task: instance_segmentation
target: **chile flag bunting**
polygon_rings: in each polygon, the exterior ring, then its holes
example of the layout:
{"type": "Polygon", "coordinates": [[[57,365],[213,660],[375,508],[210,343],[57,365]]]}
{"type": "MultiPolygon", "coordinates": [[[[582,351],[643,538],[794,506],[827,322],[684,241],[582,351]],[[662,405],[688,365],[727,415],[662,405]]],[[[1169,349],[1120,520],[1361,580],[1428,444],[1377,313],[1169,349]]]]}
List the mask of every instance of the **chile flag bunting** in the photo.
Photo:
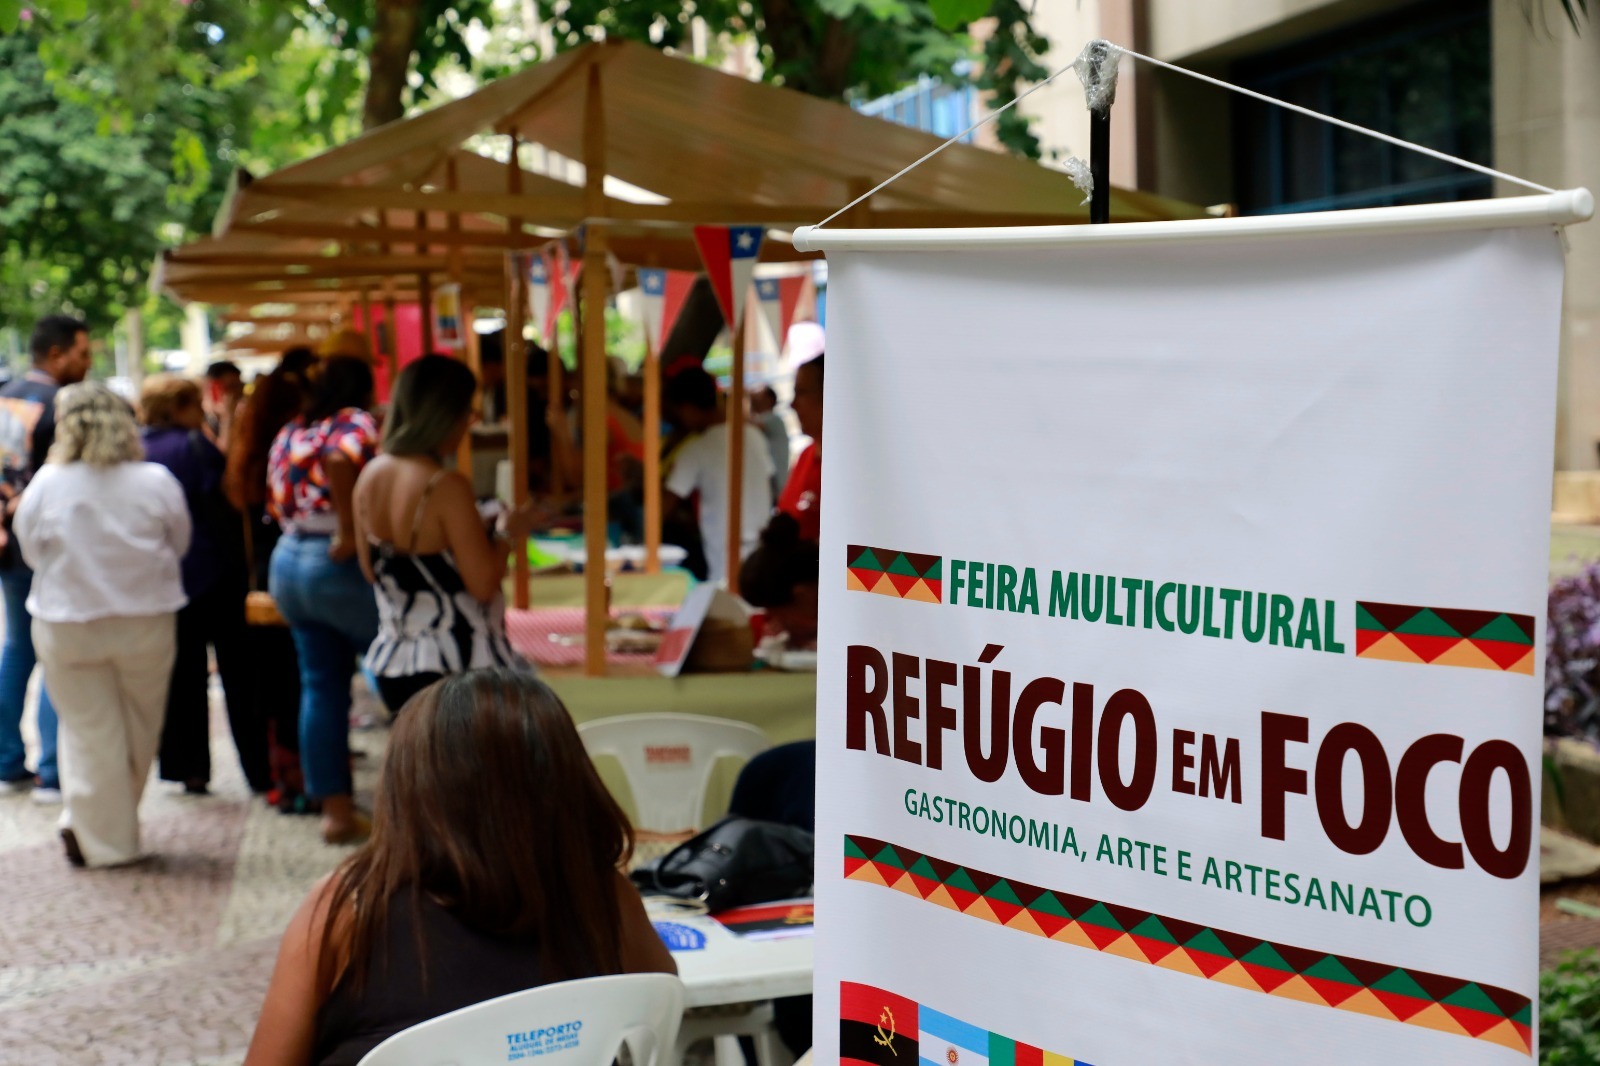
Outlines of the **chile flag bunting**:
{"type": "Polygon", "coordinates": [[[548,280],[549,296],[541,326],[547,345],[553,341],[559,314],[565,307],[568,300],[570,283],[575,273],[564,245],[557,243],[543,254],[545,269],[548,280]]]}
{"type": "Polygon", "coordinates": [[[695,240],[719,305],[730,328],[736,328],[740,322],[746,293],[751,283],[764,236],[764,229],[759,226],[696,226],[694,230],[695,240]]]}
{"type": "Polygon", "coordinates": [[[794,320],[799,300],[806,278],[798,275],[778,278],[763,278],[755,280],[755,289],[759,307],[772,333],[775,354],[781,354],[785,346],[788,330],[794,320]]]}
{"type": "Polygon", "coordinates": [[[637,273],[640,292],[643,300],[647,342],[652,353],[660,355],[668,335],[674,326],[698,275],[691,272],[660,269],[639,269],[637,273]]]}
{"type": "Polygon", "coordinates": [[[551,298],[551,290],[547,258],[540,254],[533,254],[528,257],[528,300],[531,321],[543,332],[546,328],[551,298]]]}

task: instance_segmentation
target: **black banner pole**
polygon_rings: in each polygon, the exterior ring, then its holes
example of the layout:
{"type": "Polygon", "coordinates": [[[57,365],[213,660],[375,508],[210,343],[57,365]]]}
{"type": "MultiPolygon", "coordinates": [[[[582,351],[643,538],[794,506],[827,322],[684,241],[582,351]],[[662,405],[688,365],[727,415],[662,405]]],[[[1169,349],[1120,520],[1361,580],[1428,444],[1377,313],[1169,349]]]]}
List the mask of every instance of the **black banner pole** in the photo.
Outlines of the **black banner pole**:
{"type": "Polygon", "coordinates": [[[1083,58],[1088,62],[1080,70],[1084,81],[1090,112],[1090,171],[1093,184],[1090,200],[1090,224],[1102,224],[1110,222],[1110,179],[1111,109],[1114,99],[1119,53],[1104,40],[1096,40],[1087,47],[1083,58]]]}
{"type": "Polygon", "coordinates": [[[1110,222],[1110,196],[1109,163],[1111,130],[1109,104],[1104,110],[1090,111],[1090,167],[1093,184],[1090,205],[1090,224],[1102,224],[1110,222]]]}

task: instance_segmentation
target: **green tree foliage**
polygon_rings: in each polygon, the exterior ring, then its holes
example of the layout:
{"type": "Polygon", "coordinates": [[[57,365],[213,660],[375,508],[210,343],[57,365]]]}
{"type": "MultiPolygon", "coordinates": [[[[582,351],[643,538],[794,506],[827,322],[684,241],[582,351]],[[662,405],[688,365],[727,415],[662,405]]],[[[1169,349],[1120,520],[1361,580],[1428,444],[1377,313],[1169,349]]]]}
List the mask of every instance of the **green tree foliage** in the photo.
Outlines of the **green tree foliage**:
{"type": "Polygon", "coordinates": [[[469,70],[474,64],[465,33],[472,23],[492,24],[494,0],[55,0],[0,0],[0,33],[24,18],[56,30],[46,45],[46,60],[55,77],[69,79],[91,59],[110,76],[100,89],[102,107],[136,114],[148,107],[160,83],[174,78],[192,84],[215,84],[219,78],[252,83],[258,92],[303,87],[316,95],[301,131],[316,137],[347,118],[359,99],[363,125],[369,127],[399,118],[435,86],[438,72],[454,62],[469,70]],[[286,54],[295,68],[287,72],[272,70],[286,54]],[[319,53],[313,63],[305,53],[308,43],[319,53]]]}
{"type": "MultiPolygon", "coordinates": [[[[753,37],[758,45],[766,79],[813,95],[836,99],[869,98],[898,89],[924,73],[958,81],[957,65],[982,48],[976,83],[998,105],[1013,99],[1021,84],[1040,80],[1049,73],[1039,62],[1049,43],[1030,24],[1032,4],[1017,0],[634,0],[620,5],[611,0],[569,0],[554,13],[552,25],[559,48],[577,47],[601,33],[687,51],[695,16],[703,19],[714,36],[753,37]]],[[[1011,111],[998,122],[999,139],[1014,151],[1037,158],[1040,146],[1029,131],[1026,118],[1011,111]]]]}
{"type": "MultiPolygon", "coordinates": [[[[84,314],[98,330],[115,322],[129,307],[144,307],[146,277],[159,250],[192,231],[204,228],[219,204],[220,190],[208,176],[216,172],[243,102],[184,83],[170,82],[153,94],[150,109],[135,121],[110,125],[95,107],[52,90],[36,29],[0,36],[0,286],[0,320],[24,329],[38,315],[66,308],[84,314]]],[[[85,77],[103,77],[103,72],[86,68],[85,77]]]]}

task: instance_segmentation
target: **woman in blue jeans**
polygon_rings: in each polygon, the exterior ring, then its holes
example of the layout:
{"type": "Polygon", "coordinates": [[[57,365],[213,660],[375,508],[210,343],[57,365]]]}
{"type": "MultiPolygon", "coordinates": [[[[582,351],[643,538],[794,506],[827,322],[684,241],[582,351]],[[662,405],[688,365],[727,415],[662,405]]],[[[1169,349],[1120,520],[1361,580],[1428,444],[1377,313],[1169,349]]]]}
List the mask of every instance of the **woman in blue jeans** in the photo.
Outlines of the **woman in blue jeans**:
{"type": "Polygon", "coordinates": [[[0,651],[0,792],[14,792],[33,787],[35,801],[42,803],[60,803],[60,790],[56,751],[57,741],[57,717],[42,680],[39,688],[38,725],[41,747],[37,764],[37,778],[25,766],[26,753],[20,728],[24,708],[26,688],[37,661],[26,604],[34,574],[22,561],[14,560],[0,570],[0,589],[3,593],[5,620],[4,644],[0,651]]]}
{"type": "Polygon", "coordinates": [[[374,596],[356,561],[353,491],[358,474],[376,453],[379,431],[367,409],[373,402],[374,381],[367,361],[343,355],[328,359],[312,372],[305,413],[284,427],[273,441],[268,460],[269,508],[285,531],[272,553],[268,586],[284,618],[288,621],[297,651],[301,679],[300,746],[307,792],[322,802],[322,835],[329,844],[355,843],[366,836],[371,826],[353,805],[348,736],[351,685],[359,660],[377,635],[378,619],[374,596]]]}

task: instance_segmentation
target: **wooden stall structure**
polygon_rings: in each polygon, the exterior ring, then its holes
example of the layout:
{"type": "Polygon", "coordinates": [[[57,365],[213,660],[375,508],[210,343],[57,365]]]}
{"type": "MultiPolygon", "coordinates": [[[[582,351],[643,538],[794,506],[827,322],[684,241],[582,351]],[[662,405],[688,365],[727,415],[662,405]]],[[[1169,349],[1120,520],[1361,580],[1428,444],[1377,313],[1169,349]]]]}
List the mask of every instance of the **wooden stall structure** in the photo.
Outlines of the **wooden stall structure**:
{"type": "MultiPolygon", "coordinates": [[[[781,238],[795,226],[819,221],[941,143],[935,136],[857,113],[847,106],[739,78],[635,43],[608,41],[582,46],[426,112],[375,130],[311,159],[242,185],[218,219],[219,241],[268,237],[289,241],[323,240],[323,259],[279,263],[253,268],[198,260],[228,254],[213,247],[181,249],[166,267],[194,269],[168,286],[217,303],[254,298],[263,290],[305,292],[335,284],[359,292],[390,283],[424,290],[433,273],[459,269],[467,286],[498,287],[512,327],[521,327],[524,274],[488,260],[563,235],[581,260],[583,427],[605,426],[605,306],[613,291],[612,263],[699,270],[691,234],[695,225],[760,225],[770,230],[763,259],[800,258],[781,238]],[[582,181],[572,183],[526,168],[524,145],[581,165],[582,181]],[[508,162],[464,150],[469,143],[508,162]]],[[[834,225],[886,227],[1000,226],[1084,223],[1082,195],[1063,172],[968,144],[955,144],[849,212],[834,225]]],[[[584,432],[587,674],[604,675],[606,612],[605,432],[584,432]]],[[[1200,209],[1155,196],[1113,189],[1110,211],[1117,222],[1200,217],[1200,209]]],[[[523,330],[511,327],[506,336],[507,391],[512,422],[526,427],[523,330]]],[[[526,493],[526,450],[512,449],[514,487],[526,493]]],[[[730,554],[738,553],[740,501],[731,498],[730,554]]],[[[730,448],[729,490],[742,485],[739,451],[730,448]]],[[[516,600],[526,604],[526,571],[519,553],[516,600]]],[[[743,373],[737,344],[733,380],[742,392],[743,373]]],[[[660,515],[646,515],[647,528],[659,529],[660,515]]]]}

